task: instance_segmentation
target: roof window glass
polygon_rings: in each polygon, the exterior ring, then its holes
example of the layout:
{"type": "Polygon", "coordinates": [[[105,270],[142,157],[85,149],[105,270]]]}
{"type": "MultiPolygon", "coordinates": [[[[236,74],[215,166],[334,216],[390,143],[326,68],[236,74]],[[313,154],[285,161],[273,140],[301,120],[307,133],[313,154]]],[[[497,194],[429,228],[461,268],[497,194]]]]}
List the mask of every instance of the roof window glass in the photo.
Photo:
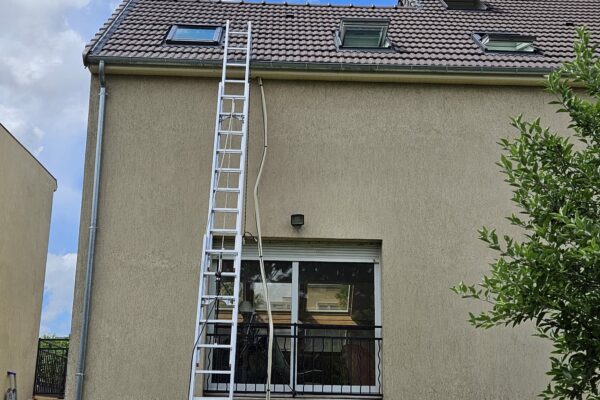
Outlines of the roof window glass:
{"type": "Polygon", "coordinates": [[[360,49],[389,48],[390,44],[387,38],[387,33],[389,25],[389,20],[375,19],[344,19],[341,23],[340,28],[336,36],[338,47],[346,49],[360,49]]]}
{"type": "Polygon", "coordinates": [[[220,43],[223,30],[221,26],[195,25],[182,25],[178,24],[171,27],[167,36],[166,42],[169,44],[211,44],[216,45],[220,43]]]}
{"type": "Polygon", "coordinates": [[[536,38],[532,36],[504,33],[475,33],[472,38],[487,52],[501,52],[524,53],[533,53],[537,52],[534,42],[536,38]]]}

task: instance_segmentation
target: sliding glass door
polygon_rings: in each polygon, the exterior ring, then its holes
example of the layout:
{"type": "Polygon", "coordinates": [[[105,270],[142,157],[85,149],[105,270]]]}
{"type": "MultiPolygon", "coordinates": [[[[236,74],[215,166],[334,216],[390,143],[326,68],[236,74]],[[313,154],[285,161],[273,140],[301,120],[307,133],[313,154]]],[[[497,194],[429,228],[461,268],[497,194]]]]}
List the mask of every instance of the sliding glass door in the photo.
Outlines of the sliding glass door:
{"type": "MultiPolygon", "coordinates": [[[[320,261],[292,261],[264,261],[275,327],[274,336],[272,379],[272,392],[305,394],[331,393],[366,394],[379,392],[380,372],[380,318],[379,263],[320,261]]],[[[236,391],[240,393],[264,392],[266,377],[268,332],[265,296],[261,281],[258,260],[244,260],[242,264],[236,364],[236,391]]],[[[205,362],[215,369],[228,369],[229,351],[216,349],[205,354],[205,362]]],[[[209,328],[207,335],[213,336],[213,343],[225,344],[229,339],[229,327],[217,325],[209,328]]],[[[227,391],[228,377],[214,376],[204,384],[206,391],[227,391]]],[[[220,302],[214,311],[215,319],[230,319],[232,307],[220,302]]],[[[232,294],[233,286],[221,281],[221,294],[232,294]]],[[[223,262],[223,271],[231,270],[231,263],[223,262]]]]}

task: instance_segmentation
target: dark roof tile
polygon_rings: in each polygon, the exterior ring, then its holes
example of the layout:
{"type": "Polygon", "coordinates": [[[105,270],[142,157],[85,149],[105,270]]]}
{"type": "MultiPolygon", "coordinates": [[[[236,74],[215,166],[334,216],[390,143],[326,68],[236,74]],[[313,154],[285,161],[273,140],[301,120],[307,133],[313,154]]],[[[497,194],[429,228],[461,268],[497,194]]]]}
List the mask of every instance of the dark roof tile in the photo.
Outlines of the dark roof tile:
{"type": "Polygon", "coordinates": [[[572,43],[575,37],[575,26],[566,26],[567,22],[586,25],[596,37],[600,34],[600,0],[486,0],[492,10],[482,12],[446,10],[438,0],[422,0],[422,8],[309,5],[296,5],[198,0],[124,0],[83,52],[89,57],[143,58],[145,62],[164,60],[217,61],[222,58],[222,47],[206,46],[165,45],[164,40],[171,25],[178,23],[199,23],[222,24],[229,19],[235,29],[242,29],[247,20],[253,22],[253,62],[325,63],[344,64],[416,67],[421,66],[487,68],[551,69],[573,56],[572,43]],[[338,51],[334,42],[334,33],[343,17],[390,18],[388,37],[395,47],[395,51],[338,51]],[[542,53],[528,55],[486,54],[471,40],[471,34],[478,31],[511,32],[536,36],[536,45],[542,53]]]}

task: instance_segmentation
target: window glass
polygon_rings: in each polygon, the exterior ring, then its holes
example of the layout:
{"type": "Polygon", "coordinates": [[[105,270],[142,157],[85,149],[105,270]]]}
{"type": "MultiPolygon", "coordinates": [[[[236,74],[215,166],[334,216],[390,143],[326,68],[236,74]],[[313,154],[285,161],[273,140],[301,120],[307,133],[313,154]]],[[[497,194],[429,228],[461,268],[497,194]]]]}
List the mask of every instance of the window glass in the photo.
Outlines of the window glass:
{"type": "Polygon", "coordinates": [[[536,49],[533,43],[536,37],[513,34],[496,33],[484,34],[479,33],[473,35],[474,39],[487,51],[494,52],[513,52],[534,53],[536,49]]]}
{"type": "MultiPolygon", "coordinates": [[[[274,335],[272,381],[281,391],[289,388],[293,379],[296,385],[340,385],[348,387],[360,387],[366,391],[375,390],[380,347],[375,328],[375,265],[371,263],[321,262],[298,262],[297,276],[293,274],[293,262],[264,261],[275,326],[274,335]],[[297,293],[298,297],[297,309],[293,311],[292,298],[297,293]],[[292,314],[298,315],[298,324],[292,324],[292,314]]],[[[263,390],[258,387],[266,381],[268,338],[267,314],[258,261],[242,261],[239,298],[238,330],[236,352],[235,391],[252,392],[263,390]]],[[[229,369],[229,350],[216,348],[206,350],[205,355],[208,365],[215,369],[229,369]]],[[[227,344],[230,338],[230,324],[217,324],[207,329],[208,343],[227,344]]],[[[219,320],[231,320],[232,306],[222,301],[215,304],[217,309],[210,314],[219,320]]],[[[218,294],[233,295],[234,279],[224,277],[219,283],[215,280],[209,283],[218,287],[218,294]]],[[[225,375],[215,375],[210,378],[209,390],[225,390],[229,377],[225,375]]],[[[222,261],[221,271],[232,272],[232,261],[222,261]]],[[[216,261],[211,270],[216,271],[219,265],[216,261]]]]}
{"type": "Polygon", "coordinates": [[[173,39],[178,40],[209,41],[214,40],[216,28],[177,28],[173,37],[173,39]]]}
{"type": "MultiPolygon", "coordinates": [[[[261,279],[259,261],[242,261],[239,299],[240,299],[238,319],[239,323],[246,322],[259,323],[268,322],[264,291],[261,279]]],[[[274,323],[284,323],[288,324],[291,322],[292,262],[281,262],[265,261],[265,271],[267,280],[269,284],[269,293],[274,323]]],[[[232,306],[220,301],[217,312],[219,319],[230,318],[232,306]]],[[[225,295],[233,295],[233,279],[223,279],[219,293],[225,295]]],[[[232,261],[223,261],[223,271],[228,272],[232,271],[232,261]]]]}
{"type": "Polygon", "coordinates": [[[373,19],[356,19],[351,18],[342,20],[339,30],[336,37],[336,41],[341,48],[358,49],[363,48],[367,49],[372,48],[389,48],[390,45],[386,37],[389,24],[389,20],[373,19]]]}
{"type": "Polygon", "coordinates": [[[196,43],[201,44],[217,44],[220,42],[222,27],[216,26],[205,26],[183,25],[173,25],[170,30],[167,37],[167,43],[174,44],[192,44],[196,43]]]}
{"type": "Polygon", "coordinates": [[[373,48],[381,46],[382,38],[382,28],[350,28],[346,29],[342,44],[343,47],[362,48],[373,48]]]}
{"type": "Polygon", "coordinates": [[[303,323],[317,324],[360,325],[373,325],[375,320],[374,311],[375,307],[374,296],[374,264],[353,263],[301,262],[299,272],[299,321],[303,323]]]}
{"type": "Polygon", "coordinates": [[[308,385],[373,385],[375,381],[375,344],[373,340],[375,316],[374,265],[369,263],[301,262],[299,266],[299,317],[298,366],[298,383],[308,385]]]}

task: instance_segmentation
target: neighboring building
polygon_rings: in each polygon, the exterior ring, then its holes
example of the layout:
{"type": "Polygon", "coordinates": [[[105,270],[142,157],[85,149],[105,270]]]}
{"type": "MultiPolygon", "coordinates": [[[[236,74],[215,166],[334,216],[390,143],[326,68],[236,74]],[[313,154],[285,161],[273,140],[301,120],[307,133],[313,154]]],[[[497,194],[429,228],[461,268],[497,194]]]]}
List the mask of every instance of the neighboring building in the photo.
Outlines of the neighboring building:
{"type": "MultiPolygon", "coordinates": [[[[92,71],[88,138],[67,398],[74,398],[83,299],[98,116],[99,64],[105,63],[106,108],[87,352],[83,391],[85,399],[186,399],[194,331],[200,257],[209,195],[217,94],[226,19],[239,31],[251,20],[253,27],[246,218],[247,237],[242,270],[237,390],[260,397],[265,375],[264,329],[251,324],[265,319],[264,293],[258,283],[252,191],[263,148],[261,98],[255,78],[263,77],[268,111],[269,149],[260,189],[262,224],[276,323],[275,391],[298,397],[311,393],[333,398],[367,395],[392,399],[532,399],[547,384],[549,345],[524,328],[477,331],[467,324],[467,313],[481,306],[452,294],[448,288],[461,281],[479,281],[493,255],[478,239],[477,231],[483,224],[511,230],[503,217],[512,213],[511,191],[495,163],[500,155],[499,138],[515,134],[508,117],[523,113],[530,119],[541,115],[543,124],[566,131],[568,120],[547,103],[553,98],[543,91],[544,75],[571,57],[576,25],[588,25],[597,41],[600,34],[600,2],[559,0],[417,1],[408,6],[376,7],[250,3],[197,0],[129,0],[122,3],[84,52],[84,62],[92,71]],[[290,226],[290,215],[304,213],[306,223],[300,229],[290,226]]],[[[218,379],[203,384],[205,391],[218,395],[225,385],[218,379]]],[[[208,360],[216,365],[226,363],[216,350],[208,360]]],[[[217,311],[224,316],[232,311],[224,306],[217,311]]]]}
{"type": "Polygon", "coordinates": [[[7,375],[7,371],[17,372],[17,392],[19,400],[32,398],[44,283],[51,211],[53,194],[57,187],[56,179],[44,168],[34,156],[30,153],[0,123],[0,319],[0,395],[4,396],[11,383],[7,375]]]}

